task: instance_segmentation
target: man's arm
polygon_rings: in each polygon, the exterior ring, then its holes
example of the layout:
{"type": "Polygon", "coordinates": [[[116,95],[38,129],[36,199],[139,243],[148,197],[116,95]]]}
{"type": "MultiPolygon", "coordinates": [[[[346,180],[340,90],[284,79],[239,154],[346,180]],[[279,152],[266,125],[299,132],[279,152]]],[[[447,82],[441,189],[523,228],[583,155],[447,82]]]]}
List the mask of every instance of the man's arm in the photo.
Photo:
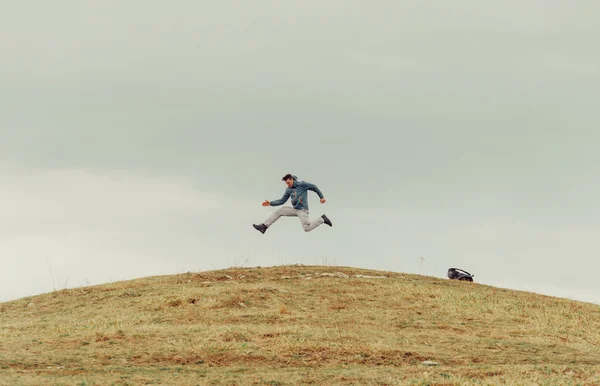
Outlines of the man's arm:
{"type": "Polygon", "coordinates": [[[318,195],[321,200],[322,198],[323,200],[324,196],[320,189],[314,184],[308,182],[304,182],[304,184],[307,188],[309,190],[313,191],[318,195]]]}
{"type": "MultiPolygon", "coordinates": [[[[288,189],[287,188],[284,194],[280,199],[272,201],[270,201],[268,205],[263,205],[266,206],[278,206],[283,204],[289,199],[290,195],[290,193],[288,189]]],[[[269,201],[265,201],[266,204],[269,201]]]]}

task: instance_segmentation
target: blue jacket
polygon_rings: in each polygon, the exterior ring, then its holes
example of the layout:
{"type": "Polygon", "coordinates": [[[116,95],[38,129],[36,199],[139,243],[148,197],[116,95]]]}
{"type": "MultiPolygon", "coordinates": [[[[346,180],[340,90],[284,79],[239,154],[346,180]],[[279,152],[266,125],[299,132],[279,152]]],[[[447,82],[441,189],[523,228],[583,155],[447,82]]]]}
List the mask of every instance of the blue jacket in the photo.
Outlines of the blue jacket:
{"type": "Polygon", "coordinates": [[[303,181],[297,181],[297,176],[292,176],[294,182],[291,188],[287,187],[281,199],[275,200],[270,202],[270,206],[278,206],[284,204],[291,196],[291,202],[294,209],[304,210],[308,210],[308,205],[307,192],[310,190],[315,192],[320,198],[324,198],[323,194],[316,185],[303,181]]]}

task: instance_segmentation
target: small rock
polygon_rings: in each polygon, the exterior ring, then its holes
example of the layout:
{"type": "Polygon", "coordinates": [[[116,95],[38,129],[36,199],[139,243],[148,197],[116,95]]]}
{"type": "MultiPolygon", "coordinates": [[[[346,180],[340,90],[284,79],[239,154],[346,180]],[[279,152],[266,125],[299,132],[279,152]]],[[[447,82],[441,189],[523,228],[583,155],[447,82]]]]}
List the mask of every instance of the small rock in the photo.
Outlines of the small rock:
{"type": "Polygon", "coordinates": [[[432,361],[426,361],[422,362],[422,365],[429,366],[438,366],[439,364],[439,363],[432,361]]]}
{"type": "Polygon", "coordinates": [[[336,277],[342,278],[346,278],[350,277],[346,274],[340,272],[337,272],[333,273],[322,273],[317,275],[321,276],[336,277]]]}
{"type": "Polygon", "coordinates": [[[243,279],[247,277],[245,275],[241,275],[240,277],[239,275],[239,279],[243,279]]]}
{"type": "Polygon", "coordinates": [[[32,302],[28,304],[27,307],[33,307],[35,304],[32,302]]]}
{"type": "Polygon", "coordinates": [[[358,275],[354,275],[354,277],[359,278],[367,278],[372,279],[387,278],[384,276],[373,276],[357,274],[358,275]]]}
{"type": "Polygon", "coordinates": [[[289,293],[289,291],[288,290],[280,289],[279,288],[279,292],[285,293],[289,293]]]}
{"type": "Polygon", "coordinates": [[[281,279],[291,279],[291,277],[289,276],[282,276],[281,279]]]}
{"type": "Polygon", "coordinates": [[[200,284],[209,284],[212,282],[208,281],[205,281],[200,284]]]}
{"type": "Polygon", "coordinates": [[[304,280],[310,280],[313,278],[311,277],[305,277],[304,280]]]}
{"type": "Polygon", "coordinates": [[[239,305],[242,307],[247,307],[247,305],[243,302],[239,302],[239,305]]]}

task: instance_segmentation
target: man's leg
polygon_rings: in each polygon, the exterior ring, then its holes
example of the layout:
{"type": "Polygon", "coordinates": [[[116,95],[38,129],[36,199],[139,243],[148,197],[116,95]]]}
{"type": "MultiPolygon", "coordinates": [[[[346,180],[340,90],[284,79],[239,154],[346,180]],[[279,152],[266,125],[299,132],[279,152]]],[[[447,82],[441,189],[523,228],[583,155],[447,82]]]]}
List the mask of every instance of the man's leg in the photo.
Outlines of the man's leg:
{"type": "Polygon", "coordinates": [[[275,222],[282,216],[296,216],[296,210],[291,207],[286,206],[282,206],[284,207],[279,208],[268,217],[263,224],[267,226],[267,228],[269,227],[275,222]]]}
{"type": "Polygon", "coordinates": [[[303,228],[305,232],[309,232],[311,231],[325,222],[323,218],[321,217],[318,218],[311,221],[310,220],[308,211],[304,210],[298,210],[297,215],[300,219],[303,228]]]}

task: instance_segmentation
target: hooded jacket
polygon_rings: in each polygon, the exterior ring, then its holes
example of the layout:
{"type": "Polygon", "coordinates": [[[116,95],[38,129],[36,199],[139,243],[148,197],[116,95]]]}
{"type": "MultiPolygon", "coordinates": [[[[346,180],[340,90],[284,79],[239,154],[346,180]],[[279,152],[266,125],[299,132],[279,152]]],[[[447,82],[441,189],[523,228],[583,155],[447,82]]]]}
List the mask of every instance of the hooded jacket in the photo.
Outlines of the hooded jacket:
{"type": "Polygon", "coordinates": [[[270,202],[270,206],[278,206],[284,204],[291,196],[291,201],[293,209],[302,210],[308,210],[308,205],[307,192],[310,190],[316,193],[321,199],[325,197],[317,186],[311,183],[303,181],[298,181],[296,176],[292,175],[293,181],[292,187],[287,187],[281,199],[275,200],[270,202]]]}

